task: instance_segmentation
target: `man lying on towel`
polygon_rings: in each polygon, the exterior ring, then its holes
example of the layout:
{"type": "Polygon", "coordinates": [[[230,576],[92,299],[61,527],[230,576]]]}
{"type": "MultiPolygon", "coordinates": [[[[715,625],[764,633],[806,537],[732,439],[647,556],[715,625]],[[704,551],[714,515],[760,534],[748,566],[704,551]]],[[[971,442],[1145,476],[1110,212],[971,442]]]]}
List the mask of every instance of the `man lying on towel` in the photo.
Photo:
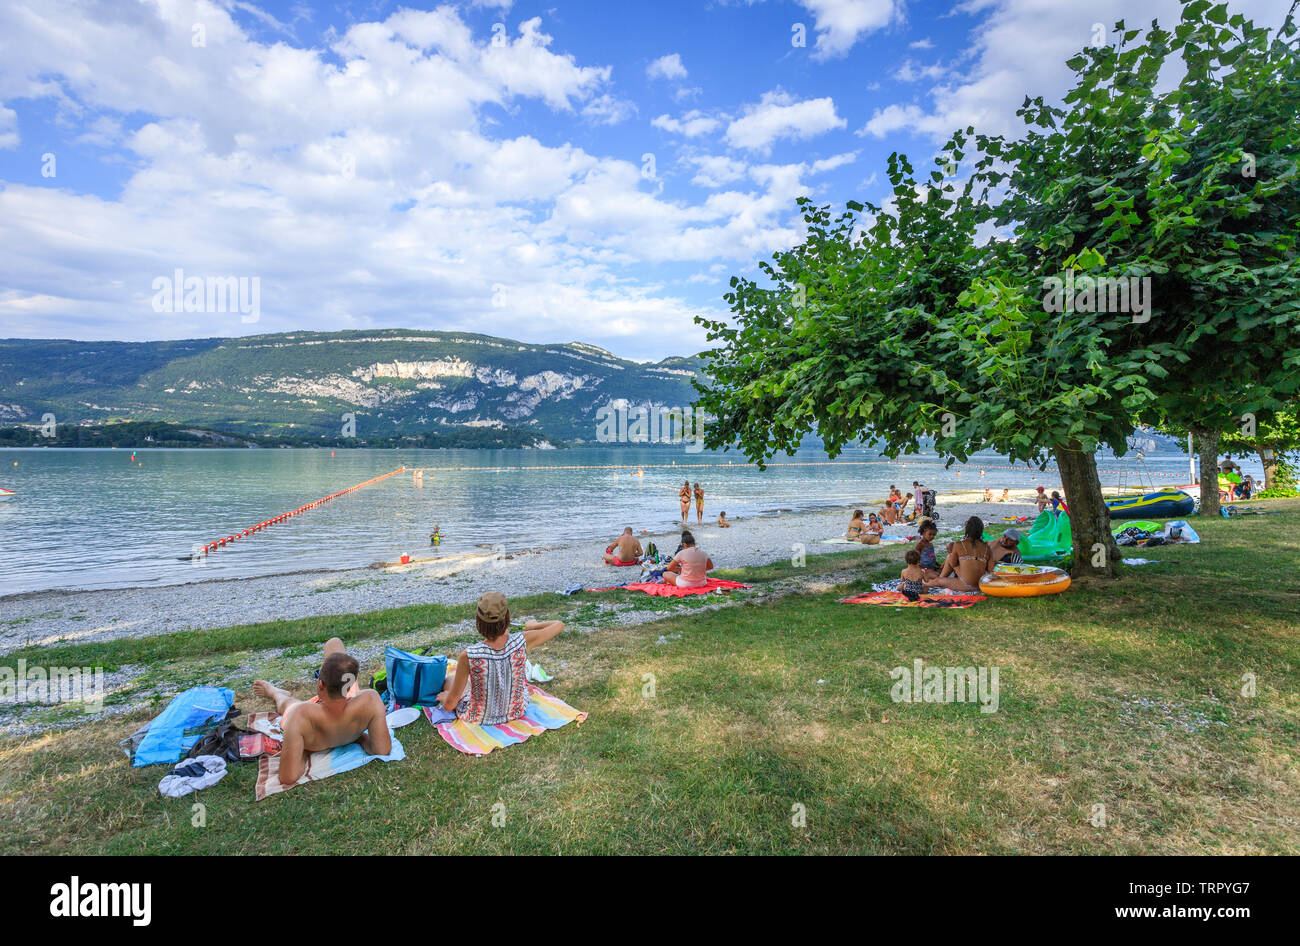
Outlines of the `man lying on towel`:
{"type": "Polygon", "coordinates": [[[369,755],[387,755],[393,749],[382,698],[372,689],[360,690],[357,684],[359,665],[356,659],[346,653],[343,642],[336,637],[325,643],[325,657],[318,674],[317,696],[312,702],[305,702],[262,680],[254,681],[254,694],[274,700],[284,738],[281,749],[279,773],[281,784],[294,785],[305,773],[309,754],[357,742],[369,755]]]}
{"type": "Polygon", "coordinates": [[[695,541],[690,531],[683,531],[681,538],[682,547],[665,570],[662,576],[664,582],[686,588],[702,587],[708,583],[706,572],[714,567],[712,560],[695,546],[695,541]]]}
{"type": "Polygon", "coordinates": [[[604,555],[604,563],[611,565],[629,565],[637,562],[643,553],[642,546],[633,534],[632,528],[628,526],[609,548],[604,555]]]}

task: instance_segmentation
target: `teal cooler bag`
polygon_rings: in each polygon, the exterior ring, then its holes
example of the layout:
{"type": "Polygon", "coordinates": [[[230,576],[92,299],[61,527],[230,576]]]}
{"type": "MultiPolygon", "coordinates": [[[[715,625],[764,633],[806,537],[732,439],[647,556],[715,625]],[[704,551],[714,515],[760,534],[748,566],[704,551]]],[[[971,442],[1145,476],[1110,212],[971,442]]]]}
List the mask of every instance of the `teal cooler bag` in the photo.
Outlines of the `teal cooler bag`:
{"type": "Polygon", "coordinates": [[[445,656],[418,656],[388,645],[385,649],[385,660],[387,695],[397,706],[435,705],[437,694],[442,690],[446,675],[447,660],[445,656]]]}

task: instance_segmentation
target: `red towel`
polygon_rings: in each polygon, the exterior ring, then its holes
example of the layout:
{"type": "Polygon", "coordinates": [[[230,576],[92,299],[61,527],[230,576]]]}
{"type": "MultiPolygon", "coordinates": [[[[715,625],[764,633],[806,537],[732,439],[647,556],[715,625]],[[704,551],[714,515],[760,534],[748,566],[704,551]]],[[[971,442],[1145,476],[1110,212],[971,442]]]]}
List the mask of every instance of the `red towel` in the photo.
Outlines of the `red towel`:
{"type": "Polygon", "coordinates": [[[618,567],[623,567],[636,566],[641,563],[638,561],[625,562],[616,559],[616,561],[612,563],[606,563],[618,567]]]}
{"type": "MultiPolygon", "coordinates": [[[[737,582],[713,578],[708,578],[706,585],[690,588],[686,588],[660,582],[632,583],[620,587],[624,589],[642,591],[652,596],[679,597],[695,594],[704,594],[721,589],[746,588],[750,586],[737,582]]],[[[586,589],[593,591],[619,590],[612,588],[586,589]]]]}

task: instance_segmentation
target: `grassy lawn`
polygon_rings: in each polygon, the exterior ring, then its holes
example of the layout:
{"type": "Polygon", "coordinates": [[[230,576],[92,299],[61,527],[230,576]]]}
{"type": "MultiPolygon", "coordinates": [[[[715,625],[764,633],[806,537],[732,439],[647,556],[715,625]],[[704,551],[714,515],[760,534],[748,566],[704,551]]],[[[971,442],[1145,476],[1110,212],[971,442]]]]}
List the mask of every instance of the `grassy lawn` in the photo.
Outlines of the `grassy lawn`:
{"type": "MultiPolygon", "coordinates": [[[[422,720],[399,731],[408,760],[378,764],[254,803],[255,764],[235,767],[219,785],[187,799],[163,799],[155,788],[166,767],[130,768],[116,744],[158,710],[144,709],[74,728],[0,742],[0,852],[11,853],[849,853],[1300,853],[1300,502],[1254,503],[1282,514],[1194,523],[1204,541],[1198,546],[1129,552],[1163,564],[1124,568],[1122,580],[1037,599],[986,601],[966,611],[842,606],[835,599],[896,573],[902,549],[865,549],[730,574],[756,583],[728,606],[697,612],[701,601],[663,601],[621,592],[518,599],[515,615],[561,614],[572,622],[566,634],[535,655],[557,678],[545,688],[591,715],[587,721],[478,759],[457,754],[422,720]],[[894,703],[889,670],[917,659],[930,666],[999,667],[1000,706],[986,715],[976,703],[894,703]],[[662,618],[630,627],[619,623],[620,610],[662,610],[662,618]],[[763,592],[791,580],[807,581],[804,591],[779,597],[763,592]],[[193,803],[206,806],[206,827],[191,826],[193,803]],[[816,575],[845,576],[854,580],[832,587],[816,575]],[[1241,693],[1247,673],[1257,682],[1254,697],[1241,693]]],[[[251,696],[251,678],[283,671],[305,697],[316,646],[334,633],[356,644],[466,641],[470,607],[429,606],[96,644],[76,643],[6,655],[52,665],[146,666],[160,706],[181,685],[229,680],[244,711],[266,708],[251,696]]]]}

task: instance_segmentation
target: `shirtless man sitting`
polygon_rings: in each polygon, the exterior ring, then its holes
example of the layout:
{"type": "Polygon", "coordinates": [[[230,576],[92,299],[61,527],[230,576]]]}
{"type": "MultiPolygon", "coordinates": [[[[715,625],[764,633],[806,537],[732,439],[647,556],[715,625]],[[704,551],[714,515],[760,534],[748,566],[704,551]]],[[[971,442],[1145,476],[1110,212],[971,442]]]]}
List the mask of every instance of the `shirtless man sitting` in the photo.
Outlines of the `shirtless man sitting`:
{"type": "Polygon", "coordinates": [[[343,642],[336,637],[325,643],[325,657],[318,675],[317,695],[313,701],[303,701],[262,680],[254,680],[254,694],[274,700],[283,735],[279,772],[280,782],[285,785],[293,785],[305,774],[310,753],[357,742],[369,755],[387,755],[393,749],[382,698],[372,689],[360,690],[357,681],[360,667],[357,660],[346,653],[343,642]]]}
{"type": "Polygon", "coordinates": [[[1007,529],[1001,538],[989,546],[990,554],[987,570],[991,573],[998,564],[1016,565],[1023,564],[1023,559],[1019,551],[1020,532],[1015,529],[1007,529]]]}
{"type": "Polygon", "coordinates": [[[616,540],[612,547],[612,551],[607,551],[604,556],[604,562],[609,565],[632,564],[638,561],[643,553],[642,546],[633,534],[632,529],[629,525],[616,540]]]}

